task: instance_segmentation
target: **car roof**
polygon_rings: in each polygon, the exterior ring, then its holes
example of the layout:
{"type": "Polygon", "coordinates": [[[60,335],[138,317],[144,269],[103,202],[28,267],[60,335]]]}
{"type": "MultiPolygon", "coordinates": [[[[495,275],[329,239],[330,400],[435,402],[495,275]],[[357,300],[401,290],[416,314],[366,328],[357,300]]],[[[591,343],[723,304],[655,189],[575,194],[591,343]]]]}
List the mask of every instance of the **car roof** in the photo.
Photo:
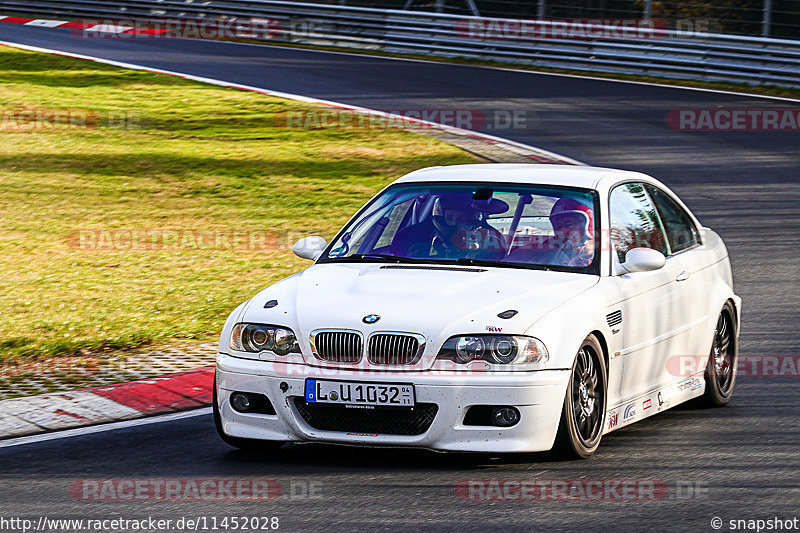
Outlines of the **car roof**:
{"type": "Polygon", "coordinates": [[[442,166],[420,169],[398,179],[393,183],[405,183],[446,181],[469,182],[474,181],[569,186],[596,189],[601,181],[615,182],[631,179],[651,181],[651,178],[640,173],[616,169],[578,165],[528,164],[473,164],[442,166]]]}

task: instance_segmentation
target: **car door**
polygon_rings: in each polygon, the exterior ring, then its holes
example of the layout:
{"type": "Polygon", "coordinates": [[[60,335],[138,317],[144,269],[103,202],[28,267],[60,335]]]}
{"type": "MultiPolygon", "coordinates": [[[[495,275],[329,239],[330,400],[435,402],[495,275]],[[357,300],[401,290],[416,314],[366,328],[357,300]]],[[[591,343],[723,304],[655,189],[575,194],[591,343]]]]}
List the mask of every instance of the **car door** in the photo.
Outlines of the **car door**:
{"type": "Polygon", "coordinates": [[[673,260],[679,267],[678,279],[681,292],[685,293],[688,303],[686,310],[687,350],[683,355],[701,356],[707,353],[711,339],[706,328],[701,327],[717,316],[718,309],[711,309],[713,300],[707,296],[713,293],[713,288],[716,278],[715,270],[709,268],[716,260],[716,256],[704,248],[700,238],[700,233],[693,219],[681,205],[668,192],[647,183],[645,186],[662,220],[669,244],[670,252],[669,260],[673,260]]]}
{"type": "Polygon", "coordinates": [[[668,257],[665,266],[650,272],[620,273],[615,277],[622,299],[620,306],[622,320],[615,329],[622,338],[618,357],[623,357],[623,375],[620,387],[621,398],[628,400],[664,385],[668,382],[667,357],[671,354],[683,354],[688,347],[684,321],[688,294],[677,280],[684,265],[669,259],[670,252],[663,226],[658,213],[643,184],[639,182],[627,182],[614,187],[609,195],[610,234],[613,250],[612,260],[617,265],[624,263],[626,252],[637,247],[653,248],[668,257]]]}

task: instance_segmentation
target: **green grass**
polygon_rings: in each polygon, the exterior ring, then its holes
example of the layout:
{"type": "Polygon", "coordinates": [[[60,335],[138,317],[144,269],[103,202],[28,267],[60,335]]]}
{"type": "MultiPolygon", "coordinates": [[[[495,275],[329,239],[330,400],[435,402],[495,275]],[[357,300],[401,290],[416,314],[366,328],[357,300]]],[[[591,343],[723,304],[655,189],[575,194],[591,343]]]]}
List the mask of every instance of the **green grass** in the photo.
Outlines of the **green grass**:
{"type": "Polygon", "coordinates": [[[91,62],[6,48],[0,51],[0,108],[4,112],[0,126],[0,314],[0,363],[52,356],[94,353],[191,339],[208,340],[217,335],[228,312],[265,286],[308,265],[289,252],[294,239],[315,232],[328,238],[372,194],[404,173],[424,166],[473,162],[475,158],[438,140],[395,129],[324,128],[320,129],[285,129],[273,120],[288,111],[308,109],[305,105],[252,93],[191,82],[180,78],[122,69],[91,62]],[[181,237],[169,247],[148,245],[94,246],[86,242],[131,228],[140,232],[170,232],[181,237]],[[88,126],[30,127],[18,117],[42,110],[80,117],[89,114],[88,126]],[[216,245],[192,242],[192,229],[210,235],[265,236],[271,247],[216,245]]]}

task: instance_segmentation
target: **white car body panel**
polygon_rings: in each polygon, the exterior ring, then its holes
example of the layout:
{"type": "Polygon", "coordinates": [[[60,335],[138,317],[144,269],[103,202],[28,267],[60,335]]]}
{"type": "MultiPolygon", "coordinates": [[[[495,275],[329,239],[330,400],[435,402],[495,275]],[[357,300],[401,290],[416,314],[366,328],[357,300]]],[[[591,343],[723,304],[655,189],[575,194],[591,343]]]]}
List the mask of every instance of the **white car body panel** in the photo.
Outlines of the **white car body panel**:
{"type": "Polygon", "coordinates": [[[568,298],[578,294],[598,282],[598,277],[579,274],[498,268],[470,267],[454,271],[431,268],[397,268],[393,265],[371,264],[315,264],[299,274],[276,284],[253,298],[248,308],[247,321],[268,324],[286,324],[287,319],[304,334],[298,336],[305,363],[319,366],[348,368],[353,365],[321,360],[312,355],[308,335],[313,330],[328,327],[344,328],[361,332],[365,337],[374,331],[412,332],[424,335],[427,341],[422,360],[406,370],[419,370],[430,368],[441,344],[452,335],[463,333],[465,323],[478,333],[486,333],[492,327],[502,328],[503,332],[522,334],[538,319],[568,298]],[[496,314],[508,309],[520,309],[519,313],[511,319],[501,321],[496,314]],[[380,315],[381,321],[373,325],[364,324],[361,318],[372,313],[380,315]],[[286,304],[270,309],[263,309],[264,302],[275,298],[286,304]]]}
{"type": "Polygon", "coordinates": [[[320,441],[355,444],[416,446],[444,450],[513,452],[549,450],[554,443],[572,365],[578,349],[588,334],[595,333],[604,345],[608,377],[608,400],[604,429],[605,434],[702,394],[705,386],[702,371],[690,376],[677,376],[669,368],[669,357],[709,354],[718,314],[728,300],[733,302],[738,320],[742,301],[734,293],[726,245],[712,230],[703,227],[671,191],[655,179],[639,173],[591,167],[483,164],[432,168],[414,172],[394,182],[496,182],[574,186],[597,190],[600,199],[601,255],[600,275],[495,267],[466,267],[453,270],[434,266],[369,263],[318,263],[263,290],[231,313],[222,331],[217,366],[218,404],[225,434],[235,437],[292,441],[320,441]],[[414,383],[418,403],[435,403],[440,407],[429,429],[421,435],[411,436],[322,431],[311,428],[298,413],[291,398],[302,396],[306,377],[393,383],[414,383]],[[702,244],[668,257],[665,266],[652,272],[621,273],[609,236],[608,195],[613,186],[630,180],[652,184],[667,192],[688,212],[701,232],[702,244]],[[366,338],[375,331],[406,332],[423,336],[426,342],[419,362],[400,368],[362,363],[338,363],[321,360],[313,354],[309,334],[323,327],[358,331],[366,338]],[[498,371],[478,360],[458,370],[435,359],[444,341],[454,335],[496,332],[534,336],[548,348],[549,360],[534,371],[498,371]],[[296,333],[301,353],[278,357],[271,353],[236,353],[228,346],[233,325],[244,322],[289,327],[296,333]],[[464,426],[462,417],[470,405],[516,405],[523,420],[511,428],[464,426]],[[232,409],[228,398],[233,391],[265,394],[275,407],[276,415],[243,414],[232,409]],[[622,323],[611,326],[606,316],[621,310],[622,323]],[[510,308],[520,311],[511,319],[499,319],[497,314],[510,308]],[[380,321],[366,325],[361,319],[370,314],[380,315],[380,321]],[[268,300],[278,300],[279,306],[263,308],[268,300]]]}

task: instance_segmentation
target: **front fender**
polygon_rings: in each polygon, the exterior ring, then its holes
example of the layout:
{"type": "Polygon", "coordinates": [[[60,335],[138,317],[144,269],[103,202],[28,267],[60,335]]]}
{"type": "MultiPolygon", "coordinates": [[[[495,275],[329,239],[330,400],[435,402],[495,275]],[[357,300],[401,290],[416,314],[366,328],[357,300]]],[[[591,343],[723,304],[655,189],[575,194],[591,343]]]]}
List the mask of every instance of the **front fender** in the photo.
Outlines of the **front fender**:
{"type": "MultiPolygon", "coordinates": [[[[528,329],[526,334],[540,339],[548,349],[549,359],[546,369],[568,369],[572,367],[573,362],[582,342],[591,332],[598,331],[602,336],[601,343],[605,344],[609,352],[613,353],[615,347],[612,340],[614,336],[605,318],[619,303],[621,299],[618,288],[610,279],[605,277],[594,286],[557,307],[541,318],[528,329]]],[[[606,353],[608,359],[612,354],[606,353]]]]}

